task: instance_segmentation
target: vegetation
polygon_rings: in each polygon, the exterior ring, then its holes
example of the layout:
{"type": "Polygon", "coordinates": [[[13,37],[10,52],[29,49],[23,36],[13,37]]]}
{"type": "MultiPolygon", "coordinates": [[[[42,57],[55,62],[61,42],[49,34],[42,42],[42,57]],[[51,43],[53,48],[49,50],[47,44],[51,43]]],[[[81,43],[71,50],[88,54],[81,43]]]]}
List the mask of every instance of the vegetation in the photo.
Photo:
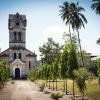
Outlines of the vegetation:
{"type": "Polygon", "coordinates": [[[63,95],[59,93],[58,93],[51,93],[51,98],[54,100],[60,100],[58,99],[63,97],[63,95]]]}
{"type": "MultiPolygon", "coordinates": [[[[83,14],[82,14],[85,9],[79,5],[79,2],[75,3],[71,2],[72,3],[66,2],[64,2],[62,7],[61,5],[60,8],[61,8],[60,13],[61,17],[67,26],[68,24],[69,26],[70,41],[65,41],[65,44],[62,46],[58,45],[60,44],[55,42],[54,41],[52,38],[48,38],[48,42],[44,44],[39,49],[41,53],[41,57],[42,63],[39,68],[34,68],[29,75],[29,79],[32,80],[44,80],[45,84],[45,86],[56,90],[59,90],[59,88],[64,89],[64,92],[67,94],[69,91],[72,92],[74,97],[75,93],[79,94],[80,93],[82,97],[82,99],[84,99],[84,95],[86,94],[91,97],[93,97],[93,91],[92,87],[89,86],[89,84],[93,84],[89,82],[89,81],[94,78],[94,75],[91,74],[94,74],[89,72],[90,70],[84,66],[84,63],[83,54],[85,55],[86,53],[82,51],[79,33],[79,28],[80,30],[83,26],[85,29],[85,25],[87,22],[87,20],[83,14]],[[78,59],[77,55],[81,55],[82,66],[78,64],[78,59]],[[71,33],[71,28],[78,33],[77,37],[74,35],[73,37],[72,31],[71,33]],[[78,44],[79,45],[80,53],[78,50],[78,44]],[[69,83],[69,78],[70,80],[71,85],[67,84],[69,83]],[[78,37],[78,42],[77,40],[78,37]]],[[[99,8],[100,0],[93,0],[93,3],[91,7],[94,11],[95,8],[96,13],[100,13],[99,11],[100,7],[99,8]]],[[[96,64],[96,61],[94,62],[97,67],[97,74],[95,71],[95,77],[98,77],[99,86],[100,84],[100,59],[98,59],[96,64]]],[[[50,95],[52,96],[51,97],[56,100],[60,97],[59,94],[55,93],[54,93],[50,95]]],[[[100,44],[100,42],[98,39],[97,43],[100,44]]],[[[42,89],[43,91],[44,86],[44,84],[42,89]]],[[[93,85],[94,87],[94,82],[93,85]]],[[[66,35],[67,37],[67,34],[66,35]]],[[[64,37],[65,39],[65,36],[64,37]]],[[[42,85],[41,86],[42,88],[42,85]]]]}
{"type": "Polygon", "coordinates": [[[100,57],[97,61],[97,70],[98,80],[99,86],[100,84],[100,57]]]}
{"type": "Polygon", "coordinates": [[[43,63],[52,64],[52,63],[55,59],[59,60],[60,54],[60,52],[63,46],[60,46],[59,43],[55,43],[53,39],[52,38],[48,38],[48,42],[43,44],[44,45],[40,47],[39,50],[41,53],[42,61],[43,63]]]}
{"type": "Polygon", "coordinates": [[[0,86],[3,86],[1,85],[5,86],[3,85],[8,81],[10,74],[9,75],[9,70],[8,66],[4,60],[0,59],[0,86]]]}
{"type": "Polygon", "coordinates": [[[60,67],[61,73],[61,79],[66,80],[66,84],[64,84],[64,88],[66,92],[67,95],[67,86],[68,72],[67,74],[68,70],[68,63],[67,65],[68,61],[68,56],[67,45],[65,45],[64,49],[61,55],[61,63],[60,61],[61,65],[61,69],[60,67]],[[66,90],[65,88],[66,87],[66,90]],[[65,86],[65,85],[66,85],[66,86],[65,86]]]}
{"type": "Polygon", "coordinates": [[[76,80],[75,78],[76,82],[76,83],[82,96],[82,100],[84,100],[84,96],[86,88],[86,80],[88,80],[91,75],[87,70],[86,68],[79,68],[79,69],[74,71],[74,73],[76,80]]]}
{"type": "Polygon", "coordinates": [[[92,0],[92,5],[91,6],[92,10],[95,10],[96,14],[99,14],[100,16],[100,0],[92,0]]]}
{"type": "Polygon", "coordinates": [[[78,34],[78,38],[79,44],[81,55],[82,62],[82,66],[84,66],[84,63],[82,53],[81,45],[79,33],[79,29],[83,26],[84,28],[84,23],[87,23],[87,19],[85,17],[82,13],[84,10],[85,12],[85,9],[79,5],[79,2],[75,3],[71,2],[72,3],[66,2],[65,3],[64,1],[63,6],[60,6],[61,10],[60,9],[61,14],[60,12],[61,17],[63,20],[64,22],[65,20],[66,25],[69,24],[70,40],[71,38],[70,25],[71,25],[73,30],[76,30],[78,34]]]}

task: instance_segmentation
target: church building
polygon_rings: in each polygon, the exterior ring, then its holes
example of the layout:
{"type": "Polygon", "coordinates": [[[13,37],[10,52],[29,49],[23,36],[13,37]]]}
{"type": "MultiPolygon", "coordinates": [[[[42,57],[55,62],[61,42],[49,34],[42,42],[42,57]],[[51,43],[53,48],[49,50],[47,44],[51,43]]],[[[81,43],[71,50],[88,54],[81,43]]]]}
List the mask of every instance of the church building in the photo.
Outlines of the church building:
{"type": "Polygon", "coordinates": [[[26,30],[27,22],[26,17],[25,15],[21,15],[18,13],[14,14],[9,14],[8,24],[9,34],[9,48],[6,50],[0,53],[0,58],[4,59],[9,65],[10,69],[10,73],[13,78],[22,78],[26,77],[29,71],[34,67],[36,67],[37,63],[37,55],[26,48],[26,30]]]}

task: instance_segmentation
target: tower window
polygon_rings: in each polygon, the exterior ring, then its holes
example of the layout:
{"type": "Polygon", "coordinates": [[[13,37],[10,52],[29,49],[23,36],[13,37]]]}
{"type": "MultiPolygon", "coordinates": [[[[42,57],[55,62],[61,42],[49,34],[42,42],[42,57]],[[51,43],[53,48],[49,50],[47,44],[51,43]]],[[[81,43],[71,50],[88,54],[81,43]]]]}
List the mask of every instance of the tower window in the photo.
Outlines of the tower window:
{"type": "Polygon", "coordinates": [[[19,32],[18,35],[18,40],[21,41],[21,32],[19,32]]]}
{"type": "Polygon", "coordinates": [[[15,31],[14,33],[14,39],[16,42],[17,39],[17,35],[15,31]]]}
{"type": "Polygon", "coordinates": [[[14,60],[17,58],[16,53],[14,53],[14,60]]]}
{"type": "Polygon", "coordinates": [[[19,59],[21,59],[21,53],[19,53],[19,59]]]}
{"type": "Polygon", "coordinates": [[[16,26],[19,26],[19,23],[17,21],[16,26]]]}
{"type": "Polygon", "coordinates": [[[31,62],[29,60],[29,71],[31,68],[31,62]]]}

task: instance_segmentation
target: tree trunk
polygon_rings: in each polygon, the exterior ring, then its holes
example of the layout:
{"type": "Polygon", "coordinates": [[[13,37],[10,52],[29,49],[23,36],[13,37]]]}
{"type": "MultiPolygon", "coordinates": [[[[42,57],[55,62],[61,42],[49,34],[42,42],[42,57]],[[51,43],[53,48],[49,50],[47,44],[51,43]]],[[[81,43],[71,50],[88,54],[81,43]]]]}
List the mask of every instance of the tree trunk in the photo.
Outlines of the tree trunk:
{"type": "Polygon", "coordinates": [[[67,90],[67,78],[66,81],[66,96],[68,91],[67,90]]]}
{"type": "Polygon", "coordinates": [[[69,28],[70,40],[72,42],[71,34],[70,25],[69,23],[69,28]]]}
{"type": "Polygon", "coordinates": [[[65,90],[65,79],[64,82],[63,86],[64,84],[64,92],[65,90]]]}
{"type": "Polygon", "coordinates": [[[75,94],[74,85],[74,78],[73,80],[73,99],[75,99],[74,96],[75,98],[75,94]]]}
{"type": "Polygon", "coordinates": [[[47,88],[47,79],[45,85],[47,88]]]}
{"type": "Polygon", "coordinates": [[[79,32],[77,28],[78,35],[78,39],[79,45],[81,56],[82,63],[82,67],[84,67],[84,63],[82,51],[80,39],[79,32]]]}
{"type": "Polygon", "coordinates": [[[82,100],[84,100],[84,94],[82,94],[82,100]]]}
{"type": "Polygon", "coordinates": [[[49,82],[49,90],[51,88],[50,85],[50,79],[49,82]]]}
{"type": "Polygon", "coordinates": [[[56,80],[56,91],[57,89],[57,78],[56,80]]]}
{"type": "Polygon", "coordinates": [[[54,89],[54,78],[53,80],[53,91],[54,89]]]}

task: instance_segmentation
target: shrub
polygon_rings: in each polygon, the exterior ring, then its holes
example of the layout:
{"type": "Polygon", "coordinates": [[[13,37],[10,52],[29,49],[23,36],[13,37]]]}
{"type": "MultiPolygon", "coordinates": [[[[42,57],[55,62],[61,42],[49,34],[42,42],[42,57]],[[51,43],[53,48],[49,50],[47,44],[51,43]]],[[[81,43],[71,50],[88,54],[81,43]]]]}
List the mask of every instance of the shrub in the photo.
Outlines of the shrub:
{"type": "Polygon", "coordinates": [[[45,83],[41,84],[39,87],[41,92],[42,90],[43,92],[45,85],[45,83]]]}
{"type": "Polygon", "coordinates": [[[10,82],[13,84],[16,82],[12,81],[10,82]]]}
{"type": "Polygon", "coordinates": [[[63,97],[63,94],[57,93],[51,93],[51,96],[50,97],[55,100],[60,100],[58,99],[63,97]]]}

